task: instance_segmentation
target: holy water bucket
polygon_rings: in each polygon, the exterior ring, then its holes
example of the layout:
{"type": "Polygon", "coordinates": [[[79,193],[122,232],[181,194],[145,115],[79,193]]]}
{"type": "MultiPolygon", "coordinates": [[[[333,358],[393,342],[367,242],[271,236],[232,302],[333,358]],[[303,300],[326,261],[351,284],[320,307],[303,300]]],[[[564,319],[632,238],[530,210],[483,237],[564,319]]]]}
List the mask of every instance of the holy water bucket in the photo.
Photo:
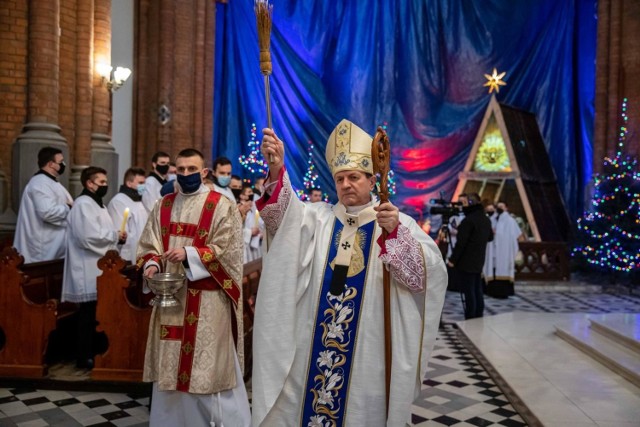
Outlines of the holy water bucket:
{"type": "Polygon", "coordinates": [[[174,295],[186,284],[186,275],[179,273],[157,273],[150,278],[145,278],[148,286],[155,295],[153,299],[148,304],[159,307],[169,307],[178,306],[179,302],[174,295]]]}

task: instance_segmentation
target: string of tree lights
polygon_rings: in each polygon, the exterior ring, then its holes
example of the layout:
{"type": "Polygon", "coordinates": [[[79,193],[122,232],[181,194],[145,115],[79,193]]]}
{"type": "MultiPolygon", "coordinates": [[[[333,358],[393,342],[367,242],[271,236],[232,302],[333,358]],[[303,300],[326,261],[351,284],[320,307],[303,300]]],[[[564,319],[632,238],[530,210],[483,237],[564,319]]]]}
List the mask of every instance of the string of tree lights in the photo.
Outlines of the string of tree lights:
{"type": "Polygon", "coordinates": [[[250,151],[248,155],[244,155],[239,156],[239,163],[251,174],[254,179],[259,176],[261,177],[265,175],[268,169],[268,165],[262,155],[260,148],[260,142],[257,138],[257,131],[256,124],[252,123],[250,131],[251,137],[248,143],[248,147],[250,151]]]}
{"type": "Polygon", "coordinates": [[[594,194],[591,204],[591,211],[587,212],[577,221],[578,235],[578,244],[573,251],[574,257],[584,261],[602,271],[611,271],[627,273],[640,271],[640,173],[638,169],[638,160],[625,152],[625,143],[629,137],[627,107],[628,101],[626,97],[622,102],[620,131],[618,137],[617,150],[613,158],[605,157],[603,171],[594,178],[594,194]]]}
{"type": "Polygon", "coordinates": [[[303,189],[297,189],[296,192],[301,201],[309,201],[309,192],[311,189],[318,188],[322,193],[322,198],[325,202],[329,202],[329,195],[321,189],[317,183],[318,175],[313,157],[314,144],[309,139],[307,149],[307,170],[303,178],[303,189]]]}

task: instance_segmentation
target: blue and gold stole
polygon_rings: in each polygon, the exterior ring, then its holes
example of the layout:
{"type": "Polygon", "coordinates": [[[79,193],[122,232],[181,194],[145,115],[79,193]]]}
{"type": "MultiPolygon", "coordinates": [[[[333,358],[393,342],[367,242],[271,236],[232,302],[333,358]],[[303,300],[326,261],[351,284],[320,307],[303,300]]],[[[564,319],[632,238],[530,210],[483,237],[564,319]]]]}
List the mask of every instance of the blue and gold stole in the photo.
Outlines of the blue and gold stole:
{"type": "Polygon", "coordinates": [[[346,406],[353,359],[356,348],[356,340],[369,261],[376,224],[369,215],[366,223],[358,227],[357,219],[363,219],[361,214],[360,218],[353,216],[344,217],[346,226],[337,218],[334,224],[328,258],[318,302],[306,383],[301,426],[317,425],[322,426],[342,426],[346,417],[346,406]],[[348,271],[342,293],[335,295],[330,292],[336,258],[340,259],[338,251],[351,251],[348,271]],[[342,237],[343,231],[351,238],[342,237]]]}

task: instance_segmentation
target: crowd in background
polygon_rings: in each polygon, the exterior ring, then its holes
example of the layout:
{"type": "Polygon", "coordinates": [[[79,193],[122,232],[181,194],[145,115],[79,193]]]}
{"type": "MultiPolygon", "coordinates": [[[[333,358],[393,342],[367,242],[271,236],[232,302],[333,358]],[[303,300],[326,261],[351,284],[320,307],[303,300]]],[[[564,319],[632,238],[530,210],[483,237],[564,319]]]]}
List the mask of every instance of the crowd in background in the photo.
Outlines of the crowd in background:
{"type": "MultiPolygon", "coordinates": [[[[167,152],[157,152],[152,156],[149,173],[139,166],[126,169],[117,194],[107,203],[103,200],[112,179],[103,168],[91,166],[83,170],[80,179],[84,190],[74,199],[57,179],[67,170],[62,151],[52,147],[43,147],[38,154],[38,171],[31,179],[23,191],[13,245],[24,258],[25,264],[65,258],[62,300],[77,303],[79,307],[77,334],[76,364],[78,368],[91,369],[93,365],[93,355],[91,351],[91,335],[95,329],[95,317],[97,296],[96,279],[99,274],[97,261],[113,248],[128,262],[135,263],[138,242],[155,204],[165,195],[180,191],[175,163],[167,152]]],[[[214,161],[202,184],[228,198],[236,205],[243,223],[244,263],[260,258],[264,224],[254,203],[262,194],[264,178],[258,178],[252,183],[233,174],[230,160],[223,156],[214,161]]]]}

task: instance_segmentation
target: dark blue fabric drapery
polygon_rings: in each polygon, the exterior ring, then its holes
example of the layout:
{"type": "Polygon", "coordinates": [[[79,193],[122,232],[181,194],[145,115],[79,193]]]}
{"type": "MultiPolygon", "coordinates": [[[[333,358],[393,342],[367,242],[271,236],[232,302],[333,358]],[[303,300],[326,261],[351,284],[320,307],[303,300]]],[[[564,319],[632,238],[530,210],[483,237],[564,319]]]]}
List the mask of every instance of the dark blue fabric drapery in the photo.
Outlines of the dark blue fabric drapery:
{"type": "MultiPolygon", "coordinates": [[[[442,189],[450,196],[467,158],[489,100],[484,75],[494,69],[508,72],[498,97],[500,102],[535,113],[570,214],[581,211],[583,186],[590,179],[595,89],[596,2],[592,0],[510,0],[441,0],[351,1],[275,0],[271,44],[273,71],[271,79],[274,130],[286,144],[286,162],[294,183],[300,188],[307,168],[307,141],[313,141],[321,188],[331,194],[333,187],[330,173],[323,160],[326,140],[335,125],[343,118],[350,119],[372,135],[379,124],[386,122],[393,147],[392,162],[399,186],[394,202],[409,212],[421,208],[442,189]]],[[[243,170],[237,160],[240,154],[248,154],[251,124],[255,122],[259,130],[266,125],[263,79],[259,71],[257,37],[252,0],[235,0],[217,6],[214,134],[213,153],[231,158],[236,171],[243,170]]]]}

